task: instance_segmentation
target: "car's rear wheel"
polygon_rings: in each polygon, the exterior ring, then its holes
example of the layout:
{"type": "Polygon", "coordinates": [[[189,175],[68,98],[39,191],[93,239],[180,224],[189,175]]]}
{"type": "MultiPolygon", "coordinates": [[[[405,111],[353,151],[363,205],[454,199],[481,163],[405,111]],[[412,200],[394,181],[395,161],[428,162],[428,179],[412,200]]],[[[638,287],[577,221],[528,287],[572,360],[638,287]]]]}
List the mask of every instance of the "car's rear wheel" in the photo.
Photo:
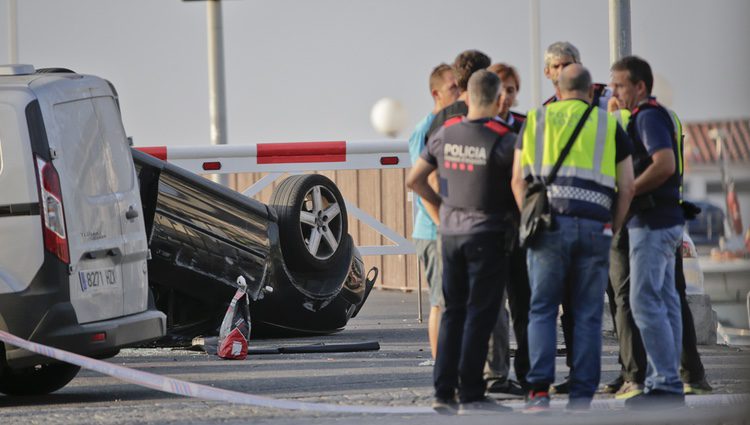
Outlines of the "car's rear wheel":
{"type": "Polygon", "coordinates": [[[0,392],[7,395],[23,396],[30,395],[41,395],[53,392],[63,387],[67,384],[76,376],[81,367],[65,363],[53,363],[15,370],[7,368],[0,373],[0,392]]]}
{"type": "Polygon", "coordinates": [[[314,174],[292,176],[286,179],[274,190],[269,203],[277,212],[282,251],[287,264],[292,270],[303,271],[324,270],[334,263],[345,250],[343,241],[348,231],[347,215],[344,200],[335,184],[325,176],[314,174]]]}

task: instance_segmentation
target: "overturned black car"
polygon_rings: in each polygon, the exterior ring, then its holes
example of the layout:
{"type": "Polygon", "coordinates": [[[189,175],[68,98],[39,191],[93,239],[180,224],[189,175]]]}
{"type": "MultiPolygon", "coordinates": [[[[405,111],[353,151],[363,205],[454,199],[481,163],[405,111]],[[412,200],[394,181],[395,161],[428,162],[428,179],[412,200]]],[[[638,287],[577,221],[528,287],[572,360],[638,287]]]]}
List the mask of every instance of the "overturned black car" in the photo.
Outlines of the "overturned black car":
{"type": "Polygon", "coordinates": [[[325,177],[317,174],[293,175],[277,186],[268,205],[249,198],[213,182],[137,150],[132,151],[138,175],[151,256],[148,264],[149,282],[156,307],[167,314],[167,334],[162,344],[188,344],[194,336],[216,334],[229,302],[236,290],[238,276],[244,276],[251,302],[250,309],[253,335],[325,334],[341,330],[362,307],[377,278],[377,269],[372,269],[365,276],[364,263],[348,232],[345,203],[335,184],[325,177]]]}

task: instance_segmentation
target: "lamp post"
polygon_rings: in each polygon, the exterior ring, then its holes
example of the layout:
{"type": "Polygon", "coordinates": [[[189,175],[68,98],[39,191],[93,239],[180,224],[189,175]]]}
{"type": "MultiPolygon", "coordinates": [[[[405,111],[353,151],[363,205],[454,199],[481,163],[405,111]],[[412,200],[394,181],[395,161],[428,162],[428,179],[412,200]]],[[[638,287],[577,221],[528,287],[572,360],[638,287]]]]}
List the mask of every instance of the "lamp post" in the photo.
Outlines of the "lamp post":
{"type": "MultiPolygon", "coordinates": [[[[395,138],[406,127],[407,121],[407,114],[405,109],[400,102],[392,98],[385,97],[378,100],[373,106],[371,110],[370,117],[371,124],[377,132],[391,138],[395,138]]],[[[418,323],[423,323],[422,300],[422,275],[421,268],[418,264],[417,269],[417,281],[418,285],[416,294],[417,296],[417,317],[418,323]]],[[[412,203],[412,218],[416,216],[417,208],[417,204],[412,192],[408,192],[407,199],[412,203]]]]}
{"type": "MultiPolygon", "coordinates": [[[[226,99],[225,82],[222,15],[221,0],[197,0],[198,1],[206,1],[208,52],[209,102],[210,128],[210,140],[212,145],[227,145],[227,139],[226,99]]],[[[228,187],[228,174],[219,174],[211,178],[216,182],[228,187]]],[[[196,0],[182,0],[187,2],[196,0]]]]}
{"type": "Polygon", "coordinates": [[[631,55],[631,39],[630,0],[609,0],[609,18],[610,40],[610,63],[613,63],[626,56],[631,55]]]}
{"type": "Polygon", "coordinates": [[[529,32],[530,38],[531,62],[531,71],[532,75],[531,82],[531,106],[534,108],[541,106],[542,101],[541,88],[541,70],[542,68],[540,60],[541,55],[540,34],[540,0],[531,0],[529,4],[530,18],[529,32]]]}
{"type": "Polygon", "coordinates": [[[18,46],[17,7],[17,0],[8,0],[7,8],[8,14],[8,56],[10,64],[18,64],[18,46]]]}

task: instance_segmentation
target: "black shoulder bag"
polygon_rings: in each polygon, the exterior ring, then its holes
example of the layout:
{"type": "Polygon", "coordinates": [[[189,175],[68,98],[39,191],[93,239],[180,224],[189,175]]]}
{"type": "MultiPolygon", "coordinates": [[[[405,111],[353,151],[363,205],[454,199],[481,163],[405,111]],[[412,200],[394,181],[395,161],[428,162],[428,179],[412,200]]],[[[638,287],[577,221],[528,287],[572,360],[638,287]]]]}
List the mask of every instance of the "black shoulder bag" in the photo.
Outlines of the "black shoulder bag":
{"type": "MultiPolygon", "coordinates": [[[[542,177],[537,181],[532,182],[528,187],[526,191],[523,205],[521,211],[521,217],[519,235],[521,248],[526,248],[533,244],[538,237],[545,228],[550,228],[552,224],[552,217],[547,192],[547,186],[551,184],[555,179],[561,165],[571,149],[573,144],[594,107],[593,103],[587,108],[572,134],[547,178],[542,177]]],[[[544,152],[536,152],[537,156],[544,152]]]]}

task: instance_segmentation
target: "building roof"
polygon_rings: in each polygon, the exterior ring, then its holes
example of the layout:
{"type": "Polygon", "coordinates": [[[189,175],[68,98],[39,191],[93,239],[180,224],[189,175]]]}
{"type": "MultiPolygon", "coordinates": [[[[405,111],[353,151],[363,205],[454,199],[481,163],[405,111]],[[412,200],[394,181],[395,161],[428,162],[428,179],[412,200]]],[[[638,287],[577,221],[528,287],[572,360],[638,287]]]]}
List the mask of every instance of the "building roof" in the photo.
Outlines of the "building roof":
{"type": "Polygon", "coordinates": [[[726,150],[727,158],[730,163],[750,163],[750,118],[735,120],[686,123],[684,127],[685,139],[685,161],[696,165],[701,164],[709,165],[718,163],[718,158],[715,139],[710,136],[710,129],[722,129],[726,136],[724,143],[726,150]]]}

